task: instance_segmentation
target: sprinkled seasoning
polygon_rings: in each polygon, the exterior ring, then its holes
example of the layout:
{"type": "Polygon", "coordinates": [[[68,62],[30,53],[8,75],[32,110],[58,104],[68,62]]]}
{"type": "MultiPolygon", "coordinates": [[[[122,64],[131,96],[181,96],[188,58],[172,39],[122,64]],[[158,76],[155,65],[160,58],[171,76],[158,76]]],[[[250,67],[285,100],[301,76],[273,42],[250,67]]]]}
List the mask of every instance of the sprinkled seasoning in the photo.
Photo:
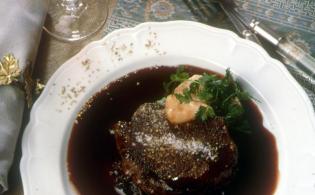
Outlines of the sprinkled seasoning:
{"type": "Polygon", "coordinates": [[[198,154],[202,156],[204,158],[208,160],[210,159],[215,162],[218,156],[216,153],[218,149],[217,147],[213,147],[208,144],[203,143],[200,141],[194,140],[194,137],[190,140],[181,139],[177,139],[175,135],[171,133],[158,137],[156,137],[138,132],[136,132],[135,138],[138,143],[148,148],[153,148],[153,149],[161,147],[159,146],[163,146],[167,145],[177,152],[180,151],[188,153],[192,155],[196,155],[198,154]]]}
{"type": "Polygon", "coordinates": [[[69,111],[76,105],[77,105],[79,97],[83,95],[86,91],[87,86],[97,80],[100,73],[102,71],[100,66],[102,62],[96,61],[92,61],[94,60],[87,58],[83,58],[85,59],[78,59],[76,60],[81,61],[81,66],[83,73],[81,77],[79,78],[73,77],[69,78],[71,77],[65,79],[65,83],[62,85],[57,85],[57,83],[53,83],[53,85],[54,89],[48,94],[53,95],[53,91],[57,91],[58,96],[60,100],[60,102],[59,107],[55,110],[59,113],[62,113],[64,111],[69,111]]]}
{"type": "Polygon", "coordinates": [[[86,71],[88,71],[90,69],[91,65],[91,60],[90,59],[86,59],[81,62],[81,63],[85,70],[86,71]]]}
{"type": "Polygon", "coordinates": [[[147,51],[146,51],[145,55],[153,54],[157,55],[162,56],[167,54],[167,52],[162,50],[160,47],[160,42],[158,40],[158,35],[157,33],[152,31],[151,28],[148,28],[148,32],[147,37],[145,40],[144,46],[147,51]]]}
{"type": "Polygon", "coordinates": [[[133,53],[134,48],[134,44],[132,42],[126,43],[117,43],[115,40],[112,44],[112,46],[110,48],[111,59],[114,61],[123,61],[124,59],[125,58],[131,56],[133,53]]]}
{"type": "Polygon", "coordinates": [[[86,87],[82,85],[78,85],[71,87],[67,85],[65,86],[61,86],[61,87],[60,91],[59,96],[61,99],[60,105],[62,106],[67,105],[67,110],[70,110],[71,107],[77,103],[76,99],[82,94],[86,91],[85,90],[86,87]]]}

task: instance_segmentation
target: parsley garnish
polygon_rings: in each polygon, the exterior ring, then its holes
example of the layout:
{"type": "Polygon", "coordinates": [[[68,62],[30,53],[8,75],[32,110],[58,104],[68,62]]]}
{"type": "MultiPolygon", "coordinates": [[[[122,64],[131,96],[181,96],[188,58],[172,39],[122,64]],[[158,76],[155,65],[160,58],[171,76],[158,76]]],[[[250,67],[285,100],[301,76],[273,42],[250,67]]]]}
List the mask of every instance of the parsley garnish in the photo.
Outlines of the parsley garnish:
{"type": "Polygon", "coordinates": [[[192,94],[190,90],[188,89],[184,89],[183,94],[176,94],[176,93],[174,94],[176,97],[180,102],[181,103],[190,103],[188,102],[192,101],[192,96],[191,96],[192,94]]]}
{"type": "MultiPolygon", "coordinates": [[[[225,75],[222,79],[218,75],[204,73],[199,79],[191,82],[190,86],[186,89],[180,94],[174,94],[178,100],[182,103],[188,103],[194,99],[191,97],[197,97],[201,101],[207,104],[209,106],[201,106],[196,114],[196,118],[203,122],[209,119],[213,118],[217,116],[224,117],[225,121],[228,126],[238,126],[233,129],[241,129],[240,131],[244,132],[248,132],[249,127],[248,122],[244,117],[244,109],[241,102],[244,101],[249,100],[251,97],[247,92],[243,91],[237,82],[233,78],[231,73],[228,68],[225,75]]],[[[184,70],[184,66],[180,66],[177,70],[175,74],[171,74],[170,81],[164,85],[167,94],[172,93],[175,88],[181,83],[189,79],[190,75],[184,70]]]]}
{"type": "Polygon", "coordinates": [[[196,114],[196,117],[203,122],[204,122],[210,118],[214,118],[215,117],[215,113],[212,107],[210,106],[201,106],[196,114]]]}
{"type": "Polygon", "coordinates": [[[189,75],[185,70],[184,66],[179,66],[179,67],[176,72],[176,73],[171,75],[170,77],[170,81],[167,83],[163,83],[164,88],[167,94],[171,93],[174,89],[175,87],[189,78],[189,75]]]}

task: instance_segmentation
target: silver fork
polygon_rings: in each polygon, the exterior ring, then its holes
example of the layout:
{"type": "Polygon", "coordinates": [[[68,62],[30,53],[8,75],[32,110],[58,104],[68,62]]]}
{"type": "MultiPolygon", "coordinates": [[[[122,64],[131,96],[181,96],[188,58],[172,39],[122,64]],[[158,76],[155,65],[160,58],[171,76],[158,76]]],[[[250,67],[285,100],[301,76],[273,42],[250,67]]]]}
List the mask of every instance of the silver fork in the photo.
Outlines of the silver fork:
{"type": "MultiPolygon", "coordinates": [[[[239,35],[248,40],[250,40],[256,43],[261,45],[261,43],[258,38],[253,32],[248,29],[244,22],[241,22],[235,13],[231,6],[226,5],[223,1],[217,0],[209,0],[209,2],[218,3],[233,25],[237,31],[238,31],[239,35]]],[[[207,9],[206,5],[205,7],[206,2],[203,0],[184,0],[184,1],[189,8],[190,8],[194,15],[203,21],[207,21],[207,17],[208,18],[212,16],[211,10],[207,9]]]]}

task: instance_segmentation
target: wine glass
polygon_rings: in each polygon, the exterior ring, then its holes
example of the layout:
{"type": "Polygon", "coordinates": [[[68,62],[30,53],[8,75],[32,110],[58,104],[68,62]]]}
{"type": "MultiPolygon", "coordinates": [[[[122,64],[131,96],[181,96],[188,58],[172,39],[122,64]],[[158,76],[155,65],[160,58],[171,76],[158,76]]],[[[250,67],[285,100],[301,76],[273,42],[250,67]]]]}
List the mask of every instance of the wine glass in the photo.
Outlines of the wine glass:
{"type": "Polygon", "coordinates": [[[73,41],[80,40],[84,39],[100,30],[105,23],[107,19],[109,10],[108,9],[109,0],[50,0],[50,4],[48,12],[46,21],[44,26],[44,30],[48,32],[52,36],[60,40],[67,41],[73,41]]]}

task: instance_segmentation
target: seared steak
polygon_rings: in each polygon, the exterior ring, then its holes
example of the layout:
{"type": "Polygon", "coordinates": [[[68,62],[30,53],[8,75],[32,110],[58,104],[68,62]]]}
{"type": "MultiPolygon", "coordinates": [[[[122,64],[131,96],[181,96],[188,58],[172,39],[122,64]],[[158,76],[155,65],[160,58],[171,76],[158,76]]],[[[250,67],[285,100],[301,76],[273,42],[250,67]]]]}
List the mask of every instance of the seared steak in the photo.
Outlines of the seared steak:
{"type": "Polygon", "coordinates": [[[222,118],[215,118],[204,123],[196,121],[174,125],[169,122],[165,116],[164,106],[157,103],[145,103],[138,108],[133,115],[131,121],[127,122],[120,121],[115,126],[115,135],[117,147],[121,157],[121,168],[124,175],[131,178],[134,184],[147,194],[172,194],[192,192],[208,187],[213,188],[218,188],[230,181],[237,163],[237,150],[236,146],[231,138],[222,118]]]}

